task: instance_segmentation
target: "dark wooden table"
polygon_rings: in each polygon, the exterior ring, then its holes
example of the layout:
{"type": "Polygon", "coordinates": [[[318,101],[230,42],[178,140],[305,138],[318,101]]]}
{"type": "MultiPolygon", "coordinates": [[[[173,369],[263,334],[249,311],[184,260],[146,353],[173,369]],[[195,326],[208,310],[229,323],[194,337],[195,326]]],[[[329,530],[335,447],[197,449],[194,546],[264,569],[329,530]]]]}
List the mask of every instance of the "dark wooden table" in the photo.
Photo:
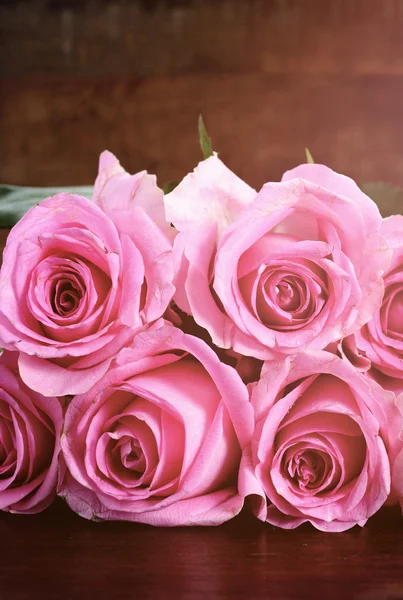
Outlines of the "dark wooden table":
{"type": "Polygon", "coordinates": [[[268,599],[272,600],[304,598],[323,599],[346,599],[396,600],[403,597],[403,521],[398,510],[384,509],[362,529],[358,527],[342,534],[325,534],[305,525],[294,531],[278,530],[245,514],[222,526],[214,528],[161,528],[123,523],[95,523],[84,520],[74,514],[60,501],[43,514],[35,516],[17,516],[0,513],[1,558],[0,563],[0,600],[51,599],[166,599],[268,599]]]}

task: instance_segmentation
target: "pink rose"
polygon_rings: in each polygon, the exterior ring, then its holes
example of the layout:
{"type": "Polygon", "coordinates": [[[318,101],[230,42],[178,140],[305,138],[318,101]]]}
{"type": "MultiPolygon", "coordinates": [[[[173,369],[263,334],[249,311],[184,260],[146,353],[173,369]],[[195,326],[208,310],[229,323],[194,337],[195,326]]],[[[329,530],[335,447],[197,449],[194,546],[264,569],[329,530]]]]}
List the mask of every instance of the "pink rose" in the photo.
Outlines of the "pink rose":
{"type": "Polygon", "coordinates": [[[0,510],[23,514],[31,514],[40,512],[49,506],[55,497],[58,472],[59,439],[63,420],[61,405],[56,398],[46,398],[28,388],[21,380],[18,374],[16,353],[4,352],[0,357],[0,510]]]}
{"type": "Polygon", "coordinates": [[[363,351],[374,367],[388,377],[403,379],[403,216],[397,215],[384,219],[381,229],[381,232],[391,247],[393,252],[391,264],[383,276],[385,288],[382,303],[374,316],[361,330],[356,333],[356,342],[359,349],[363,351]]]}
{"type": "Polygon", "coordinates": [[[171,325],[167,324],[159,328],[155,326],[136,337],[132,347],[122,350],[112,368],[90,391],[73,399],[66,413],[65,432],[62,438],[62,448],[68,470],[60,493],[74,511],[87,518],[134,521],[164,526],[187,525],[217,525],[231,518],[241,510],[243,502],[237,491],[237,478],[242,448],[250,441],[253,427],[253,413],[246,388],[233,368],[220,362],[217,356],[202,340],[185,334],[171,325]]]}
{"type": "Polygon", "coordinates": [[[7,240],[0,277],[0,346],[20,352],[19,367],[22,379],[33,389],[47,396],[59,396],[85,392],[106,373],[115,354],[140,330],[163,315],[173,293],[171,244],[141,206],[134,205],[128,210],[116,210],[113,221],[94,203],[77,195],[62,193],[47,199],[29,211],[12,230],[7,240]]]}
{"type": "Polygon", "coordinates": [[[192,314],[197,322],[208,330],[215,344],[260,359],[277,358],[279,353],[290,354],[308,349],[321,349],[357,330],[372,318],[381,301],[383,290],[382,274],[389,264],[390,251],[383,237],[378,234],[381,218],[377,207],[351,180],[321,165],[303,165],[285,174],[281,183],[267,183],[257,195],[213,156],[204,162],[165,198],[167,217],[180,231],[175,240],[174,251],[176,295],[175,300],[181,309],[192,314]]]}
{"type": "Polygon", "coordinates": [[[354,369],[349,362],[327,352],[318,351],[287,357],[284,362],[274,361],[265,363],[261,380],[251,386],[251,401],[255,411],[255,431],[250,445],[244,452],[240,470],[239,491],[246,496],[250,496],[254,513],[259,519],[290,530],[309,520],[318,529],[328,531],[343,531],[357,524],[362,526],[386,501],[391,489],[391,467],[402,444],[399,435],[402,425],[402,415],[396,404],[394,394],[383,390],[379,385],[354,369]]]}

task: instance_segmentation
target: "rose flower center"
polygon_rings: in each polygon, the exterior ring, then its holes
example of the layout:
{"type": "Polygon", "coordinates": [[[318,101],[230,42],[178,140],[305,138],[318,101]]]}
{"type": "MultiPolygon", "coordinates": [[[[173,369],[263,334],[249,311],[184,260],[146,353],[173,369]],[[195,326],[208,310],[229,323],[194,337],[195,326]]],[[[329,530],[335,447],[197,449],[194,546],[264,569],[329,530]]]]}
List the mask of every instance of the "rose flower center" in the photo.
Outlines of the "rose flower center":
{"type": "Polygon", "coordinates": [[[299,329],[316,318],[321,312],[326,302],[328,294],[326,274],[308,261],[301,261],[286,268],[278,264],[262,263],[259,268],[248,273],[239,279],[239,288],[243,299],[256,318],[264,325],[278,331],[283,331],[299,329]]]}
{"type": "Polygon", "coordinates": [[[320,486],[328,474],[331,461],[329,456],[319,451],[311,450],[304,450],[297,452],[288,462],[288,472],[293,481],[297,484],[300,489],[314,489],[320,486]]]}
{"type": "Polygon", "coordinates": [[[52,307],[55,313],[59,314],[61,316],[65,316],[72,313],[77,310],[83,295],[82,289],[75,282],[68,279],[62,279],[55,284],[51,300],[52,307]]]}
{"type": "Polygon", "coordinates": [[[300,294],[298,290],[296,285],[291,282],[287,280],[282,280],[274,287],[274,291],[276,296],[276,300],[278,305],[282,310],[287,311],[293,311],[297,309],[300,303],[300,294]]]}
{"type": "Polygon", "coordinates": [[[140,474],[142,474],[145,468],[145,460],[143,451],[138,440],[134,436],[133,438],[127,435],[123,435],[116,443],[112,451],[112,453],[117,461],[124,467],[140,474]]]}
{"type": "MultiPolygon", "coordinates": [[[[146,412],[147,408],[143,400],[136,397],[130,400],[127,405],[124,401],[126,394],[121,392],[116,392],[113,396],[117,403],[123,400],[123,413],[111,417],[97,443],[94,457],[101,478],[105,478],[112,485],[126,490],[143,489],[148,488],[152,481],[159,462],[159,455],[157,441],[153,431],[146,422],[141,407],[139,410],[141,414],[140,418],[136,415],[139,402],[146,412]]],[[[157,408],[154,415],[160,415],[157,408]]]]}

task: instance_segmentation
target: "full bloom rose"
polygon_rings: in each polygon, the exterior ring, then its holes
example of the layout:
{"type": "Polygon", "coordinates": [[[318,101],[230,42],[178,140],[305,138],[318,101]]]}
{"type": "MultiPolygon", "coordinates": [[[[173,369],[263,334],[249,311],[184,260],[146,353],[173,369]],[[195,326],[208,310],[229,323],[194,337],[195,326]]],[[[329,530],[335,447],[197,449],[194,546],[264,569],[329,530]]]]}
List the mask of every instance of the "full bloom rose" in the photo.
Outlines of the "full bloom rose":
{"type": "Polygon", "coordinates": [[[393,252],[391,264],[383,276],[385,287],[382,303],[375,315],[355,336],[358,348],[363,351],[374,367],[389,377],[403,379],[403,216],[397,215],[384,219],[382,224],[381,232],[391,246],[393,252]]]}
{"type": "Polygon", "coordinates": [[[0,277],[0,346],[20,352],[19,367],[22,378],[31,388],[47,396],[83,393],[105,374],[114,356],[133,336],[135,332],[161,317],[173,294],[172,245],[143,208],[135,203],[126,209],[118,206],[112,220],[94,203],[78,195],[62,193],[47,199],[29,211],[12,230],[7,240],[0,277]]]}
{"type": "Polygon", "coordinates": [[[401,447],[400,433],[403,419],[393,393],[384,391],[378,384],[357,371],[349,362],[327,352],[319,351],[287,357],[284,362],[273,361],[266,363],[260,381],[251,385],[251,401],[254,408],[256,425],[251,444],[244,453],[240,471],[240,492],[246,496],[250,495],[254,512],[259,519],[281,527],[290,529],[308,521],[322,531],[343,531],[357,524],[361,525],[384,504],[391,490],[391,468],[401,447]]]}
{"type": "Polygon", "coordinates": [[[203,341],[182,332],[168,323],[160,327],[155,326],[136,337],[132,347],[124,349],[117,357],[113,367],[90,391],[73,399],[67,411],[62,446],[68,471],[60,492],[74,511],[87,518],[134,521],[165,526],[204,524],[217,525],[229,519],[241,510],[243,502],[237,491],[237,478],[242,448],[250,441],[253,427],[253,413],[246,388],[234,369],[220,362],[217,356],[203,341]]]}
{"type": "Polygon", "coordinates": [[[165,197],[167,217],[180,231],[175,240],[174,249],[176,295],[175,300],[181,309],[192,314],[197,322],[208,330],[215,344],[260,359],[268,359],[309,349],[319,349],[354,332],[371,319],[380,304],[383,291],[382,274],[389,264],[391,250],[379,232],[381,217],[376,206],[351,180],[321,165],[303,165],[285,174],[281,183],[267,183],[258,195],[226,168],[214,155],[199,165],[175,190],[165,197]]]}
{"type": "Polygon", "coordinates": [[[63,419],[61,406],[57,398],[46,398],[28,388],[21,380],[18,373],[16,353],[4,351],[0,358],[0,510],[23,514],[32,514],[44,510],[53,500],[56,494],[58,471],[59,440],[63,419]]]}

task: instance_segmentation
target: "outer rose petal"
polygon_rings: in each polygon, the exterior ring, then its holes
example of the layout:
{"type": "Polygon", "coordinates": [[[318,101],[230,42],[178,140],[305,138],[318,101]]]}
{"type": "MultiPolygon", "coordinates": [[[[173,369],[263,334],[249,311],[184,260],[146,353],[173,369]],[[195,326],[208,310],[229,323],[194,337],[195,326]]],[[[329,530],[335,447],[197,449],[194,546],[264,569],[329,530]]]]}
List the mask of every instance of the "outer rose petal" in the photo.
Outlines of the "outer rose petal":
{"type": "Polygon", "coordinates": [[[171,240],[175,237],[175,230],[170,226],[165,217],[164,198],[163,192],[157,185],[155,175],[151,175],[144,171],[131,175],[122,168],[117,158],[107,150],[100,155],[99,172],[95,183],[93,199],[96,204],[113,219],[116,211],[129,211],[136,206],[142,208],[166,236],[171,240]]]}
{"type": "Polygon", "coordinates": [[[193,315],[197,323],[208,330],[214,343],[223,348],[231,347],[232,343],[231,331],[233,326],[229,318],[218,306],[212,294],[210,283],[210,266],[214,258],[217,234],[217,228],[215,224],[204,224],[190,231],[180,232],[175,241],[175,246],[180,244],[183,248],[182,253],[182,264],[187,266],[186,277],[181,269],[178,279],[178,292],[174,297],[179,306],[183,305],[186,312],[186,307],[181,290],[184,286],[186,300],[190,308],[189,312],[193,315]]]}
{"type": "MultiPolygon", "coordinates": [[[[161,317],[173,296],[175,289],[172,282],[173,276],[172,247],[163,234],[142,208],[135,207],[131,210],[125,211],[116,211],[114,219],[119,231],[126,233],[134,242],[142,255],[145,268],[145,277],[147,285],[147,293],[145,301],[143,321],[149,323],[161,317]]],[[[127,294],[126,301],[130,303],[131,294],[127,294]]]]}
{"type": "Polygon", "coordinates": [[[199,163],[194,172],[187,175],[173,191],[165,196],[165,201],[167,220],[173,223],[179,231],[184,231],[203,224],[217,223],[219,232],[235,219],[244,207],[248,205],[256,197],[256,192],[232,172],[218,159],[217,154],[213,156],[199,163]]]}
{"type": "Polygon", "coordinates": [[[382,218],[376,204],[365,194],[360,189],[352,179],[336,172],[324,165],[316,164],[303,164],[293,169],[285,172],[281,181],[288,181],[297,178],[304,179],[324,188],[338,195],[352,200],[360,206],[366,230],[369,233],[380,227],[382,218]]]}
{"type": "Polygon", "coordinates": [[[64,368],[45,359],[21,353],[19,359],[19,367],[21,376],[26,384],[32,389],[41,393],[46,396],[56,396],[74,395],[83,393],[92,387],[107,371],[110,365],[112,358],[99,363],[91,367],[83,369],[71,368],[64,368]]]}
{"type": "Polygon", "coordinates": [[[59,493],[65,500],[72,510],[82,517],[90,520],[101,521],[124,521],[139,522],[155,526],[165,527],[188,526],[217,526],[235,517],[241,510],[243,506],[243,499],[239,494],[234,494],[233,489],[224,490],[195,498],[184,499],[159,510],[137,513],[132,513],[125,511],[111,510],[104,506],[98,496],[92,491],[78,483],[68,472],[59,493]]]}

